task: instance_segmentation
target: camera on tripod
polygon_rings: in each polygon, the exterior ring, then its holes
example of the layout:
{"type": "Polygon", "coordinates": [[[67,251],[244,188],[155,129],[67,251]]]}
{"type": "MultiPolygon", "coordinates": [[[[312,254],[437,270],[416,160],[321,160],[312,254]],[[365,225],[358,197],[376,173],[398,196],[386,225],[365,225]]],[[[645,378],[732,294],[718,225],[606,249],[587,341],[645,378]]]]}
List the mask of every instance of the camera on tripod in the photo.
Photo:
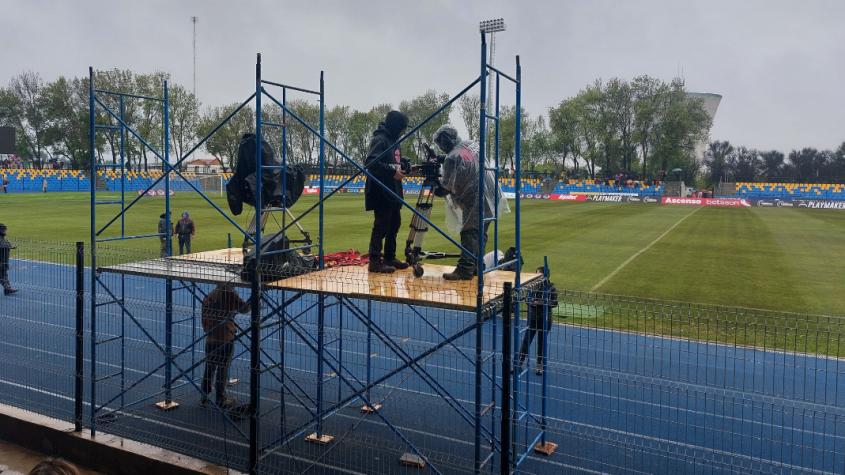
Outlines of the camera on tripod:
{"type": "Polygon", "coordinates": [[[424,143],[423,147],[425,151],[425,160],[421,163],[413,165],[411,168],[412,173],[417,176],[422,176],[424,179],[424,185],[427,184],[438,185],[442,175],[440,169],[441,165],[445,159],[445,156],[436,154],[434,150],[429,145],[424,143]]]}

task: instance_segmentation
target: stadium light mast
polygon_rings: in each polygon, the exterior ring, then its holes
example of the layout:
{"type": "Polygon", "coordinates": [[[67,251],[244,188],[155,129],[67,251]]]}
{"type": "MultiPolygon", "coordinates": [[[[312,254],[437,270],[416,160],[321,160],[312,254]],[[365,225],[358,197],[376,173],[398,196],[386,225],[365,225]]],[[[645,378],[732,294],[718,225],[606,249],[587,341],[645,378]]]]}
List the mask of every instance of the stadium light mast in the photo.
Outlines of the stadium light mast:
{"type": "MultiPolygon", "coordinates": [[[[485,20],[479,23],[479,30],[480,32],[489,34],[489,45],[488,58],[490,66],[494,66],[495,40],[495,33],[500,32],[504,32],[506,29],[503,18],[499,18],[495,19],[485,20]]],[[[491,73],[488,77],[488,83],[487,88],[488,94],[492,91],[493,83],[493,76],[491,73]]],[[[493,105],[493,101],[488,100],[486,105],[488,117],[489,116],[493,115],[492,107],[493,105]]],[[[489,157],[489,142],[485,146],[489,157]]]]}
{"type": "Polygon", "coordinates": [[[197,48],[197,44],[196,29],[198,21],[198,16],[192,16],[191,18],[193,29],[193,88],[192,93],[196,99],[196,68],[197,48]]]}

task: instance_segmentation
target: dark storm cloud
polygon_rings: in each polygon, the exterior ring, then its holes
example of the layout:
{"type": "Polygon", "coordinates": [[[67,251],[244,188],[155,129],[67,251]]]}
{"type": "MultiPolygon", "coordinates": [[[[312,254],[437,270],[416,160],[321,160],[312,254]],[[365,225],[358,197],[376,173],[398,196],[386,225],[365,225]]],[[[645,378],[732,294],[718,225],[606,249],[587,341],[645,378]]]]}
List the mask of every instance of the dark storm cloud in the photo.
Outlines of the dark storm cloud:
{"type": "Polygon", "coordinates": [[[87,74],[87,66],[170,72],[174,80],[191,87],[191,15],[199,16],[198,96],[207,105],[243,100],[253,88],[254,52],[263,52],[266,77],[316,88],[320,70],[326,70],[327,102],[366,109],[378,103],[394,103],[430,88],[455,93],[478,74],[477,21],[504,16],[509,30],[497,38],[496,63],[512,70],[514,53],[521,53],[525,77],[525,105],[532,114],[540,113],[599,77],[653,75],[667,80],[681,72],[690,90],[724,95],[711,136],[756,147],[787,149],[806,145],[829,148],[845,140],[845,28],[845,1],[684,1],[676,0],[632,1],[374,1],[88,1],[2,0],[0,19],[0,82],[27,68],[47,78],[87,74]]]}

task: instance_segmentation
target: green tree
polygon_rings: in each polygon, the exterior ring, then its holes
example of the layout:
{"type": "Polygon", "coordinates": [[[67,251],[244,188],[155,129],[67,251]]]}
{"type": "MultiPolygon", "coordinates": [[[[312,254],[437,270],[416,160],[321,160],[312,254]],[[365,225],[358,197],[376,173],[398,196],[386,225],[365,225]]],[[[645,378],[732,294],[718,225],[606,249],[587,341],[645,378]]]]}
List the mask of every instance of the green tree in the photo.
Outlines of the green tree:
{"type": "Polygon", "coordinates": [[[680,167],[683,171],[683,179],[689,182],[693,181],[696,175],[698,166],[694,154],[694,146],[698,141],[706,139],[711,123],[711,119],[704,108],[703,100],[687,97],[682,80],[676,79],[669,85],[669,89],[662,104],[655,136],[654,147],[654,156],[663,171],[668,171],[680,167]]]}
{"type": "MultiPolygon", "coordinates": [[[[425,93],[410,100],[400,102],[399,110],[407,115],[409,120],[409,129],[421,123],[430,116],[450,98],[448,94],[430,90],[425,93]]],[[[423,144],[432,142],[434,132],[441,126],[449,122],[450,106],[428,122],[413,135],[410,145],[402,149],[403,155],[407,155],[412,161],[418,161],[420,157],[424,156],[423,144]]]]}
{"type": "Polygon", "coordinates": [[[468,140],[473,141],[477,141],[479,137],[480,107],[480,97],[476,94],[465,94],[458,99],[460,115],[468,132],[468,140]]]}
{"type": "Polygon", "coordinates": [[[726,175],[731,172],[728,162],[734,151],[734,147],[727,141],[714,141],[709,144],[705,156],[705,164],[708,169],[708,177],[711,184],[722,182],[726,175]]]}
{"type": "Polygon", "coordinates": [[[780,179],[783,175],[783,169],[785,162],[785,157],[783,153],[775,150],[760,153],[762,173],[762,177],[769,181],[774,181],[780,179]]]}
{"type": "MultiPolygon", "coordinates": [[[[244,107],[206,141],[205,150],[219,162],[224,172],[233,169],[236,163],[238,148],[241,138],[245,134],[253,131],[255,123],[255,114],[252,108],[244,107]]],[[[220,122],[240,104],[234,103],[226,106],[217,106],[209,108],[200,120],[198,128],[200,134],[206,137],[220,122]]]]}
{"type": "Polygon", "coordinates": [[[172,160],[174,163],[183,157],[183,156],[195,142],[198,137],[200,121],[199,114],[200,104],[197,98],[183,86],[176,84],[169,87],[170,123],[170,139],[172,160]]]}
{"type": "Polygon", "coordinates": [[[62,76],[55,81],[47,84],[43,91],[43,110],[48,124],[47,131],[47,141],[51,144],[52,156],[68,158],[71,168],[88,168],[90,164],[89,158],[87,84],[87,79],[78,79],[69,80],[62,76]]]}
{"type": "Polygon", "coordinates": [[[50,140],[56,136],[49,131],[50,124],[45,112],[46,108],[44,93],[45,84],[40,76],[36,72],[26,71],[12,78],[7,89],[3,94],[4,120],[14,126],[17,132],[19,156],[26,159],[30,159],[36,168],[42,168],[44,163],[50,156],[50,140]]]}
{"type": "Polygon", "coordinates": [[[643,75],[634,79],[631,85],[633,94],[634,124],[633,139],[639,148],[641,163],[641,176],[645,177],[648,173],[647,167],[653,141],[655,136],[659,118],[660,106],[667,91],[666,85],[658,79],[643,75]]]}

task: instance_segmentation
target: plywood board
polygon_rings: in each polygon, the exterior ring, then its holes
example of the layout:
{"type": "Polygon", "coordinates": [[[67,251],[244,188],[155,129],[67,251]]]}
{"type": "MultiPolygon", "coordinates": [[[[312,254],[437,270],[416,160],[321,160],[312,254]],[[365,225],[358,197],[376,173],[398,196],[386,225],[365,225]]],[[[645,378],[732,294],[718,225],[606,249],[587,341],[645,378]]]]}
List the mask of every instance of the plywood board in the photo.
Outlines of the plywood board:
{"type": "MultiPolygon", "coordinates": [[[[424,264],[425,273],[421,278],[414,277],[411,269],[399,270],[391,274],[369,273],[366,266],[348,266],[331,268],[273,282],[268,286],[290,290],[298,290],[338,294],[359,298],[370,298],[383,301],[393,301],[423,305],[469,310],[475,309],[477,300],[477,278],[463,281],[448,281],[443,278],[443,274],[454,270],[453,266],[424,264]]],[[[496,270],[485,275],[483,298],[483,305],[502,296],[505,282],[514,282],[516,273],[496,270]]],[[[540,274],[529,273],[520,275],[523,284],[541,278],[540,274]]]]}
{"type": "MultiPolygon", "coordinates": [[[[442,274],[455,270],[453,266],[424,264],[425,274],[421,277],[414,277],[411,269],[399,270],[391,274],[370,273],[366,266],[344,266],[321,270],[265,284],[265,288],[272,288],[299,291],[327,293],[350,297],[463,310],[475,310],[477,301],[477,278],[463,281],[446,281],[442,274]]],[[[102,271],[187,281],[214,283],[231,283],[238,286],[250,286],[239,277],[239,267],[242,261],[242,251],[239,247],[196,253],[168,258],[163,258],[105,267],[102,271]]],[[[514,282],[516,276],[513,272],[498,270],[485,274],[482,304],[484,305],[502,297],[505,282],[514,282]]],[[[523,285],[542,277],[538,273],[522,273],[521,280],[523,285]]]]}

